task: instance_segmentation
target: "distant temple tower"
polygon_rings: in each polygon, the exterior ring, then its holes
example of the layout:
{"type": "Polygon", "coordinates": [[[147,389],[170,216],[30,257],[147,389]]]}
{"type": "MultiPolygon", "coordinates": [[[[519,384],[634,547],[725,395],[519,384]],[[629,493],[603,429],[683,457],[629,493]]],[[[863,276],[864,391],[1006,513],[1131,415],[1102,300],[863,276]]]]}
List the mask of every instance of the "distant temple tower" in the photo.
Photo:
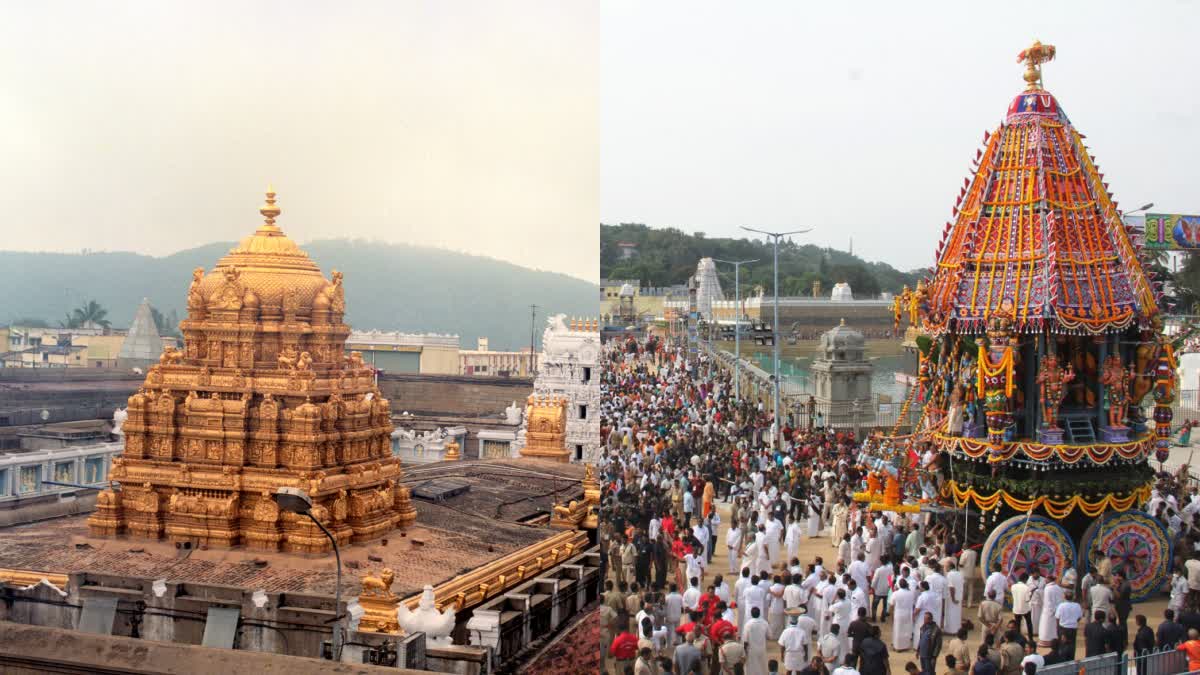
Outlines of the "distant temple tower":
{"type": "Polygon", "coordinates": [[[155,324],[148,299],[144,298],[136,312],[128,334],[122,342],[118,357],[118,367],[123,369],[140,368],[145,368],[158,360],[163,348],[163,343],[155,324]]]}
{"type": "Polygon", "coordinates": [[[811,368],[816,390],[815,398],[820,408],[827,411],[825,423],[831,426],[850,426],[866,422],[873,414],[871,403],[871,380],[873,365],[866,359],[864,335],[847,326],[843,320],[840,325],[822,335],[811,368]]]}
{"type": "Polygon", "coordinates": [[[695,277],[697,281],[696,304],[696,309],[704,319],[712,319],[712,309],[714,301],[724,301],[725,297],[721,288],[714,260],[710,258],[702,258],[699,262],[695,277]]]}
{"type": "Polygon", "coordinates": [[[854,300],[852,290],[849,284],[845,282],[841,282],[834,285],[831,294],[831,302],[850,302],[854,300]]]}
{"type": "Polygon", "coordinates": [[[630,283],[623,284],[619,292],[619,306],[618,311],[621,322],[625,325],[631,325],[636,323],[638,318],[635,301],[636,297],[636,291],[630,283]]]}
{"type": "Polygon", "coordinates": [[[326,280],[315,263],[274,224],[280,210],[270,189],[261,212],[266,221],[208,272],[197,267],[187,296],[188,318],[181,323],[185,349],[167,349],[148,373],[143,387],[129,399],[124,455],[114,460],[110,476],[122,489],[101,491],[88,527],[94,535],[109,536],[125,533],[136,537],[260,549],[311,552],[329,549],[329,541],[307,517],[280,512],[271,495],[280,487],[302,487],[314,501],[313,514],[343,543],[371,541],[416,519],[408,488],[400,486],[401,466],[390,450],[390,405],[374,384],[374,374],[355,351],[347,358],[342,351],[350,329],[343,321],[345,306],[341,272],[326,280]]]}

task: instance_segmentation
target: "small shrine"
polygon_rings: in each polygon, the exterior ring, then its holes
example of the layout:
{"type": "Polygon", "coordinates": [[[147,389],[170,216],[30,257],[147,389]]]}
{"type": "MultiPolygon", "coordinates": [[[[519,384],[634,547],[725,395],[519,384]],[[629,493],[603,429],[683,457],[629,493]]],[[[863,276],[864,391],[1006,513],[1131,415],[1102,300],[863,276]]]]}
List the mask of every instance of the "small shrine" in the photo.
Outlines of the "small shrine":
{"type": "Polygon", "coordinates": [[[828,411],[824,422],[831,427],[849,427],[869,422],[868,418],[873,418],[871,377],[873,373],[873,366],[866,356],[866,343],[863,334],[846,325],[843,318],[840,324],[822,335],[816,348],[810,371],[814,381],[815,391],[814,395],[818,409],[828,411]]]}
{"type": "MultiPolygon", "coordinates": [[[[1152,596],[1166,579],[1171,541],[1163,524],[1140,510],[1150,494],[1154,474],[1147,460],[1157,452],[1164,459],[1175,391],[1173,346],[1162,334],[1157,295],[1143,269],[1117,204],[1082,135],[1042,81],[1042,66],[1056,56],[1055,47],[1037,42],[1019,54],[1027,87],[1012,99],[1003,123],[985,136],[940,239],[930,276],[895,299],[896,326],[907,319],[915,330],[920,362],[915,398],[925,407],[912,437],[887,439],[875,457],[906,463],[904,445],[940,451],[933,464],[915,467],[927,487],[937,473],[936,497],[946,506],[968,509],[974,537],[984,541],[981,570],[999,564],[1015,576],[1033,570],[1058,579],[1069,566],[1082,574],[1095,555],[1111,555],[1133,585],[1135,600],[1152,596]]],[[[904,487],[917,497],[917,479],[904,487]]]]}
{"type": "Polygon", "coordinates": [[[528,398],[526,407],[527,421],[524,446],[520,450],[521,456],[526,457],[549,459],[561,462],[570,462],[570,453],[566,447],[567,405],[567,398],[563,396],[538,396],[534,394],[528,398]]]}
{"type": "Polygon", "coordinates": [[[243,545],[255,549],[311,552],[328,550],[331,544],[308,517],[280,511],[272,496],[279,487],[300,487],[313,499],[313,513],[342,544],[370,541],[416,520],[409,489],[401,485],[401,462],[391,454],[390,404],[376,386],[373,371],[357,353],[343,353],[349,327],[342,321],[346,310],[342,274],[336,270],[326,279],[315,264],[274,222],[281,212],[271,189],[260,212],[266,221],[210,270],[195,268],[187,297],[188,316],[180,325],[185,347],[164,350],[137,393],[130,397],[123,426],[124,453],[113,461],[110,478],[121,486],[102,491],[88,523],[93,536],[120,535],[228,547],[243,545]]]}

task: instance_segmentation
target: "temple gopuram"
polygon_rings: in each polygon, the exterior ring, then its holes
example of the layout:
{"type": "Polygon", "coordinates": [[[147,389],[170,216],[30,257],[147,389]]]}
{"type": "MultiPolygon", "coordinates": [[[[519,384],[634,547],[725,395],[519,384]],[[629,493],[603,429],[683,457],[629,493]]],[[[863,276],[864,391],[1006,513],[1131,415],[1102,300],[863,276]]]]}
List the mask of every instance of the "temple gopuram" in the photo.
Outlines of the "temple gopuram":
{"type": "Polygon", "coordinates": [[[187,296],[188,317],[181,324],[184,349],[168,349],[148,372],[143,387],[128,400],[124,454],[114,460],[110,476],[121,488],[103,490],[88,524],[93,536],[121,535],[223,547],[242,545],[252,549],[312,552],[329,550],[330,542],[307,517],[280,511],[272,496],[279,487],[302,487],[313,500],[313,513],[342,544],[370,541],[416,520],[409,489],[399,484],[402,473],[399,459],[392,456],[390,406],[375,385],[374,374],[357,353],[343,353],[350,329],[343,321],[345,305],[342,273],[334,270],[327,280],[316,265],[274,222],[281,212],[270,189],[260,212],[266,221],[207,272],[197,267],[187,296]]]}
{"type": "Polygon", "coordinates": [[[912,436],[888,439],[868,461],[878,470],[862,500],[884,502],[881,486],[887,481],[893,503],[902,501],[895,476],[907,477],[908,509],[923,500],[950,508],[958,530],[982,545],[981,569],[985,577],[997,565],[1014,578],[1033,570],[1058,580],[1069,567],[1081,576],[1104,555],[1132,581],[1135,599],[1150,597],[1167,578],[1172,545],[1164,524],[1140,510],[1149,498],[1154,478],[1148,459],[1156,450],[1164,460],[1175,389],[1173,348],[1162,335],[1157,295],[1141,265],[1117,204],[1083,137],[1042,82],[1041,65],[1055,57],[1055,47],[1036,43],[1020,53],[1027,88],[1012,99],[1001,126],[986,135],[941,238],[931,276],[896,300],[897,323],[906,315],[919,337],[919,383],[913,393],[925,408],[912,436]],[[935,461],[922,467],[918,450],[932,448],[935,461]]]}

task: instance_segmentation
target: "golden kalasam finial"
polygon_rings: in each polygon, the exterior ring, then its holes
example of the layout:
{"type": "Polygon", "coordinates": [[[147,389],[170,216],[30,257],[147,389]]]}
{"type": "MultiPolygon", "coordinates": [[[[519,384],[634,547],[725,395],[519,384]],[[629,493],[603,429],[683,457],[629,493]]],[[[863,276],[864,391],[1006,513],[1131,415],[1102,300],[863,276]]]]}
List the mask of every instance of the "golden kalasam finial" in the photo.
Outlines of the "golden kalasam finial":
{"type": "Polygon", "coordinates": [[[275,218],[280,215],[281,210],[276,203],[275,197],[276,193],[269,183],[266,193],[266,203],[260,208],[260,212],[265,218],[265,224],[271,227],[275,227],[275,218]]]}
{"type": "Polygon", "coordinates": [[[1030,47],[1020,52],[1017,61],[1026,63],[1026,70],[1023,77],[1027,84],[1027,91],[1036,91],[1043,88],[1040,64],[1053,60],[1056,54],[1056,48],[1052,45],[1044,45],[1036,39],[1030,47]]]}

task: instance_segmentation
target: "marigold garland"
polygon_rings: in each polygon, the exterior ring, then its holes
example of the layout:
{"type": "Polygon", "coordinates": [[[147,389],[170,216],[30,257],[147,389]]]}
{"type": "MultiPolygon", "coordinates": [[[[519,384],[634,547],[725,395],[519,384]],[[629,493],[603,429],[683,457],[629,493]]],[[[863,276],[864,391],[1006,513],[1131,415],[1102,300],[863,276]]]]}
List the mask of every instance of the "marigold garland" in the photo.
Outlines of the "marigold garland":
{"type": "Polygon", "coordinates": [[[983,511],[991,511],[997,508],[1001,500],[1016,512],[1028,512],[1041,507],[1053,518],[1063,520],[1077,508],[1088,517],[1096,517],[1107,511],[1126,511],[1147,501],[1150,495],[1151,484],[1146,484],[1123,498],[1111,493],[1097,500],[1088,500],[1079,495],[1064,499],[1053,499],[1045,495],[1027,499],[1020,499],[1005,490],[998,490],[990,495],[982,495],[972,488],[961,489],[955,481],[947,481],[944,492],[953,497],[955,505],[961,508],[970,502],[983,511]]]}
{"type": "Polygon", "coordinates": [[[999,463],[1011,459],[1019,453],[1032,460],[1043,461],[1054,458],[1068,464],[1075,464],[1086,458],[1097,464],[1104,464],[1115,456],[1124,460],[1136,460],[1146,457],[1154,447],[1154,433],[1148,433],[1137,439],[1126,443],[1099,443],[1082,446],[1070,445],[1051,445],[1033,442],[1017,442],[1005,444],[999,453],[993,453],[993,447],[984,439],[949,436],[942,433],[934,433],[931,438],[943,449],[953,452],[960,452],[969,457],[977,459],[986,455],[990,463],[999,463]]]}
{"type": "Polygon", "coordinates": [[[1014,374],[1014,350],[1006,346],[1004,351],[1004,355],[998,364],[993,366],[989,361],[987,351],[984,346],[979,345],[978,366],[980,375],[977,379],[977,390],[980,397],[985,396],[985,377],[995,377],[1003,375],[1006,379],[1005,386],[1005,396],[1012,397],[1015,379],[1014,374]]]}

